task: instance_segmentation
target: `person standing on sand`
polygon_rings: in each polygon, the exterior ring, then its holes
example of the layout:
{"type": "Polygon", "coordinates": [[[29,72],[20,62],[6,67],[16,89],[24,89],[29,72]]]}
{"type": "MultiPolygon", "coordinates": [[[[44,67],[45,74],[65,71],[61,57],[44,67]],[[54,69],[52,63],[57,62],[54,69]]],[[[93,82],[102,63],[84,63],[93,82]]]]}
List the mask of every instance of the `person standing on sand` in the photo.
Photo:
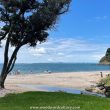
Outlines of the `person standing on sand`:
{"type": "Polygon", "coordinates": [[[20,75],[20,70],[17,70],[16,73],[16,75],[20,75]]]}
{"type": "Polygon", "coordinates": [[[101,75],[101,79],[103,77],[103,73],[101,72],[100,71],[101,75]]]}

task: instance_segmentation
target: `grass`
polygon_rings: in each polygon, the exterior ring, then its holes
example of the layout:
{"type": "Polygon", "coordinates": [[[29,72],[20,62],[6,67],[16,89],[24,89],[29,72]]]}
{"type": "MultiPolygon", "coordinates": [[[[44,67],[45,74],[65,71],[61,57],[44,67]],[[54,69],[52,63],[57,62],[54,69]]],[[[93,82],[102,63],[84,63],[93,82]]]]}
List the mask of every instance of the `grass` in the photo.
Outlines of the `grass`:
{"type": "Polygon", "coordinates": [[[106,98],[102,98],[93,96],[81,95],[70,94],[61,92],[25,92],[27,93],[14,94],[10,94],[2,98],[0,98],[0,110],[110,110],[110,99],[106,98]],[[57,106],[62,107],[64,106],[69,107],[69,106],[74,108],[72,109],[66,109],[68,108],[63,109],[59,108],[61,109],[44,109],[45,108],[41,109],[39,108],[33,109],[29,107],[48,107],[46,106],[50,107],[49,106],[53,107],[57,106]],[[74,107],[81,107],[75,109],[74,107]]]}

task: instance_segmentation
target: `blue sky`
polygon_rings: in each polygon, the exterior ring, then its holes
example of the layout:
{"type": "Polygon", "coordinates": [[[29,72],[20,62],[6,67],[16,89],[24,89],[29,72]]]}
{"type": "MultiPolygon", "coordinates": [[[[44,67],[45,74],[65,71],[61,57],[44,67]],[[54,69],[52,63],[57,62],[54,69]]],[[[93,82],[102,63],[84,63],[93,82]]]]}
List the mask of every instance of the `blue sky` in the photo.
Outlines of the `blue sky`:
{"type": "MultiPolygon", "coordinates": [[[[85,62],[83,63],[92,62],[98,62],[102,56],[104,56],[105,53],[107,48],[110,47],[110,0],[73,0],[71,4],[71,6],[69,12],[59,18],[55,27],[53,30],[49,31],[49,36],[46,42],[37,46],[36,48],[31,48],[27,46],[23,47],[18,54],[17,64],[18,63],[33,63],[52,62],[69,62],[73,63],[78,62],[85,62]]],[[[3,49],[0,49],[0,57],[3,58],[3,49]]],[[[13,49],[14,48],[10,49],[10,55],[13,49]]],[[[1,60],[0,58],[0,63],[3,62],[2,58],[1,60]]]]}

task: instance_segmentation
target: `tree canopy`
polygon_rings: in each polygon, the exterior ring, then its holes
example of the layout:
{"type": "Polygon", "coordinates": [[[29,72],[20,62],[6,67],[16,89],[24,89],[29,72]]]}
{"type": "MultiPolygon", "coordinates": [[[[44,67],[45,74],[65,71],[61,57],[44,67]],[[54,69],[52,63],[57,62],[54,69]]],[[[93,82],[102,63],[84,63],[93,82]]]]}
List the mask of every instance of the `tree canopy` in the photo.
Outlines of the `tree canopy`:
{"type": "Polygon", "coordinates": [[[6,38],[7,33],[11,32],[10,39],[10,43],[13,47],[14,46],[29,44],[30,46],[34,46],[39,42],[44,42],[46,39],[48,35],[47,30],[52,28],[56,22],[58,15],[62,14],[68,11],[70,0],[0,0],[0,21],[4,22],[5,25],[2,28],[0,34],[1,37],[0,40],[6,38]]]}

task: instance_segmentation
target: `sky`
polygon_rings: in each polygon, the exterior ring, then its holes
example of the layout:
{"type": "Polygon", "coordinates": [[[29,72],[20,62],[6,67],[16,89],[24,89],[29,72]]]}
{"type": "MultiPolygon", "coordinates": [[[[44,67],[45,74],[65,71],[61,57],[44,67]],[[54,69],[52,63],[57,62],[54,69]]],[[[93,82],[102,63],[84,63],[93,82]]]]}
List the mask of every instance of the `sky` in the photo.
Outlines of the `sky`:
{"type": "MultiPolygon", "coordinates": [[[[21,48],[18,54],[17,61],[17,63],[42,63],[46,62],[49,63],[53,62],[78,63],[98,63],[100,59],[100,58],[104,56],[106,51],[110,46],[110,0],[72,0],[72,2],[69,11],[65,14],[59,17],[59,18],[56,25],[55,24],[55,28],[49,31],[49,36],[46,42],[38,45],[34,48],[28,46],[28,45],[21,48]]],[[[5,48],[1,48],[0,51],[0,63],[4,62],[3,61],[3,49],[5,48]]],[[[10,49],[10,55],[13,50],[13,48],[10,49]]]]}

